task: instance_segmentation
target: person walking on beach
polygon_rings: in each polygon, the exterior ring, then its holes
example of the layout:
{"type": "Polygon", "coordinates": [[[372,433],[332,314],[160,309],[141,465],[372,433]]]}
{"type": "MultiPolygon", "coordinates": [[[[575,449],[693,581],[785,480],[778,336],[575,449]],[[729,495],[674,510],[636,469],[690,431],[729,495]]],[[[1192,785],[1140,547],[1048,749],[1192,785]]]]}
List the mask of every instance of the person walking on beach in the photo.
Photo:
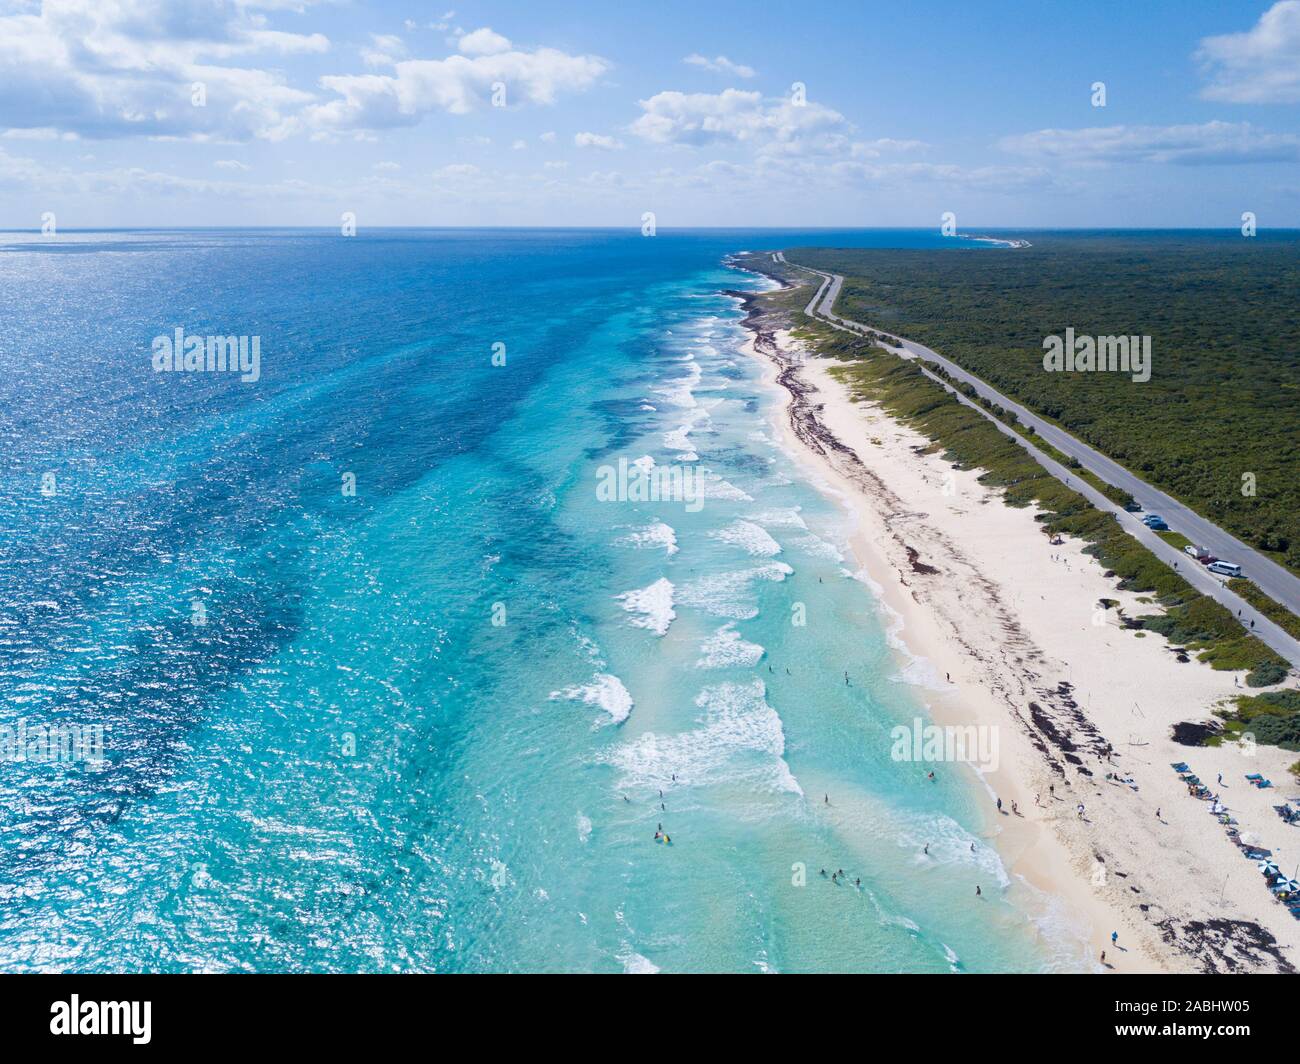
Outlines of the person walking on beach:
{"type": "Polygon", "coordinates": [[[1000,797],[996,801],[996,806],[998,811],[1001,812],[1003,803],[1000,797]]]}
{"type": "Polygon", "coordinates": [[[1100,961],[1104,966],[1106,962],[1106,954],[1105,950],[1102,950],[1100,956],[1100,961]]]}
{"type": "Polygon", "coordinates": [[[1161,820],[1161,809],[1159,806],[1156,811],[1156,816],[1157,820],[1161,820]]]}
{"type": "Polygon", "coordinates": [[[1117,931],[1112,931],[1111,940],[1113,945],[1117,944],[1118,935],[1117,931]]]}
{"type": "Polygon", "coordinates": [[[824,794],[824,804],[829,805],[829,797],[827,793],[825,796],[824,794]]]}
{"type": "Polygon", "coordinates": [[[929,848],[929,843],[925,843],[923,850],[923,854],[928,856],[929,848]]]}
{"type": "Polygon", "coordinates": [[[976,895],[977,897],[982,896],[982,892],[981,888],[978,884],[976,890],[976,895]]]}

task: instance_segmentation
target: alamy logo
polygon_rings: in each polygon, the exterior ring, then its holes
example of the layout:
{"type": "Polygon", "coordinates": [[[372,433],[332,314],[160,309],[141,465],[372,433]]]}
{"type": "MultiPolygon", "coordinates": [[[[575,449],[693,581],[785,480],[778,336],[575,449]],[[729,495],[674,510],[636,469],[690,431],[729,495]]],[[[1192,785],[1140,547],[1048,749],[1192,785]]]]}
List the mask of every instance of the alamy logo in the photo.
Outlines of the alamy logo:
{"type": "Polygon", "coordinates": [[[618,460],[617,466],[603,465],[597,469],[596,498],[602,502],[616,501],[647,502],[682,502],[687,512],[695,513],[702,509],[704,498],[702,475],[694,466],[676,464],[658,467],[651,457],[647,456],[630,463],[624,457],[618,460]]]}
{"type": "Polygon", "coordinates": [[[914,718],[911,727],[899,725],[891,729],[891,760],[904,762],[968,763],[981,772],[996,771],[999,761],[999,748],[997,728],[992,726],[942,726],[924,723],[920,718],[914,718]]]}
{"type": "Polygon", "coordinates": [[[85,762],[92,768],[99,768],[104,761],[105,731],[103,724],[83,726],[71,723],[29,725],[25,718],[20,718],[16,725],[0,724],[0,762],[65,763],[85,762]]]}
{"type": "Polygon", "coordinates": [[[1044,351],[1043,366],[1047,372],[1091,372],[1102,371],[1131,373],[1133,382],[1147,382],[1151,374],[1151,336],[1076,336],[1073,327],[1068,327],[1064,338],[1054,335],[1046,337],[1043,342],[1044,351]]]}
{"type": "Polygon", "coordinates": [[[156,372],[239,372],[241,382],[252,383],[260,379],[260,336],[216,336],[186,335],[183,327],[177,327],[172,335],[158,335],[152,340],[153,367],[156,372]]]}
{"type": "Polygon", "coordinates": [[[151,1039],[151,1002],[101,1001],[81,1001],[78,995],[72,994],[69,1001],[54,1001],[51,1006],[50,1032],[55,1035],[130,1035],[134,1044],[148,1044],[151,1039]]]}

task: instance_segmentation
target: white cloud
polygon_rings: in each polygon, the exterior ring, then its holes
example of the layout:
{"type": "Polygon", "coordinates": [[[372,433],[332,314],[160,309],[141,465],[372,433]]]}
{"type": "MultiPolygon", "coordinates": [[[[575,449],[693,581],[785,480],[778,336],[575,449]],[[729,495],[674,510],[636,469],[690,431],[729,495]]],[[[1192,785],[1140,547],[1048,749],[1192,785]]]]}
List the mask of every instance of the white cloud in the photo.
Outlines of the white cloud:
{"type": "Polygon", "coordinates": [[[398,163],[391,161],[386,160],[378,162],[373,165],[373,169],[377,171],[386,172],[398,171],[402,168],[398,163]]]}
{"type": "Polygon", "coordinates": [[[557,139],[557,134],[553,131],[547,131],[540,134],[539,139],[545,143],[555,143],[557,139]]]}
{"type": "MultiPolygon", "coordinates": [[[[277,140],[302,132],[324,142],[343,136],[369,140],[378,128],[416,124],[429,112],[464,113],[490,105],[496,85],[503,85],[507,106],[552,104],[565,94],[587,90],[609,69],[608,61],[593,55],[571,55],[553,48],[522,49],[487,27],[459,36],[459,52],[444,59],[410,59],[407,45],[396,35],[374,34],[360,52],[369,73],[325,74],[312,89],[293,87],[277,68],[236,65],[240,56],[326,53],[330,41],[320,33],[288,33],[272,27],[269,13],[289,8],[300,11],[315,0],[199,0],[186,4],[149,0],[46,0],[38,13],[0,14],[0,129],[31,130],[30,137],[149,138],[229,142],[258,138],[277,140]]],[[[15,8],[0,0],[0,13],[15,8]]]]}
{"type": "Polygon", "coordinates": [[[611,136],[597,134],[590,132],[580,132],[575,134],[574,141],[575,145],[580,148],[593,148],[608,151],[623,148],[622,142],[611,136]]]}
{"type": "Polygon", "coordinates": [[[1156,126],[1114,126],[1069,130],[1047,129],[1002,139],[1001,147],[1014,153],[1091,164],[1114,162],[1140,163],[1219,164],[1283,161],[1300,157],[1300,135],[1264,133],[1248,123],[1212,121],[1198,125],[1156,126]]]}
{"type": "Polygon", "coordinates": [[[7,129],[2,135],[7,139],[44,140],[76,140],[80,138],[73,132],[61,132],[57,129],[48,127],[30,127],[26,128],[20,127],[7,129]]]}
{"type": "Polygon", "coordinates": [[[499,54],[511,50],[511,43],[509,39],[495,32],[491,28],[484,27],[464,35],[459,39],[458,46],[461,53],[471,56],[486,56],[499,54]]]}
{"type": "Polygon", "coordinates": [[[710,59],[696,52],[683,58],[684,63],[710,71],[747,79],[755,77],[757,72],[751,67],[747,65],[735,63],[725,56],[720,55],[710,59]]]}
{"type": "Polygon", "coordinates": [[[214,165],[220,169],[239,171],[246,171],[250,170],[249,165],[238,160],[228,159],[223,159],[217,161],[214,165]]]}
{"type": "Polygon", "coordinates": [[[325,52],[330,45],[324,35],[288,33],[268,28],[266,16],[258,12],[259,1],[171,6],[148,0],[63,0],[45,3],[38,13],[0,15],[0,125],[55,129],[92,138],[143,136],[203,139],[240,139],[282,136],[286,115],[312,98],[310,94],[289,87],[277,72],[228,64],[231,59],[262,53],[282,55],[325,52]],[[192,104],[193,83],[206,86],[206,107],[192,104]]]}
{"type": "Polygon", "coordinates": [[[1204,38],[1196,54],[1211,81],[1201,92],[1203,98],[1234,103],[1300,103],[1300,0],[1280,0],[1262,15],[1254,27],[1247,31],[1204,38]]]}
{"type": "Polygon", "coordinates": [[[849,123],[839,112],[811,101],[801,106],[786,98],[766,99],[758,92],[728,89],[719,94],[663,92],[640,102],[643,114],[631,124],[632,132],[653,143],[700,146],[713,144],[748,143],[756,145],[764,154],[780,154],[789,152],[823,154],[850,150],[849,123]]]}
{"type": "Polygon", "coordinates": [[[526,150],[528,146],[527,141],[523,139],[515,139],[512,144],[512,150],[526,150]]]}
{"type": "Polygon", "coordinates": [[[495,85],[504,84],[506,105],[554,103],[562,93],[585,91],[610,67],[606,60],[592,55],[571,55],[552,48],[540,48],[534,51],[513,50],[478,56],[454,55],[442,60],[410,59],[395,63],[393,75],[374,74],[325,76],[320,79],[321,86],[339,97],[327,103],[306,108],[304,118],[310,127],[327,130],[370,129],[417,124],[425,114],[437,112],[464,114],[490,105],[495,85]]]}
{"type": "Polygon", "coordinates": [[[308,197],[334,202],[340,190],[299,180],[285,180],[269,184],[187,177],[137,167],[76,171],[9,155],[0,149],[0,188],[110,198],[124,201],[132,199],[149,200],[158,197],[185,197],[206,203],[214,198],[258,202],[273,199],[297,203],[308,197]]]}
{"type": "Polygon", "coordinates": [[[435,181],[446,182],[462,182],[477,179],[482,171],[473,164],[461,164],[451,164],[436,170],[433,174],[435,181]]]}
{"type": "Polygon", "coordinates": [[[968,167],[952,164],[941,164],[920,162],[876,164],[872,163],[845,162],[833,164],[829,169],[830,176],[883,188],[909,189],[921,182],[938,184],[955,189],[1012,194],[1030,189],[1040,189],[1058,184],[1049,170],[1036,166],[990,166],[968,167]]]}
{"type": "Polygon", "coordinates": [[[407,54],[406,45],[400,37],[392,35],[371,34],[371,46],[361,48],[361,57],[367,66],[377,67],[393,65],[407,54]]]}

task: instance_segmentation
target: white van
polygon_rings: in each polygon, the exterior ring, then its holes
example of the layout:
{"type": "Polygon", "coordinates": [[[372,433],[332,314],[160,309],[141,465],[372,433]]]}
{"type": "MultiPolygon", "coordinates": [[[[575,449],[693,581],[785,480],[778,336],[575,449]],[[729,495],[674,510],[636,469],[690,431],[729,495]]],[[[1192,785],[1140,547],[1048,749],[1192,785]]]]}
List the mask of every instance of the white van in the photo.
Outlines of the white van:
{"type": "Polygon", "coordinates": [[[1212,572],[1225,577],[1236,578],[1241,576],[1241,567],[1233,563],[1222,561],[1215,561],[1207,566],[1208,571],[1212,572]]]}

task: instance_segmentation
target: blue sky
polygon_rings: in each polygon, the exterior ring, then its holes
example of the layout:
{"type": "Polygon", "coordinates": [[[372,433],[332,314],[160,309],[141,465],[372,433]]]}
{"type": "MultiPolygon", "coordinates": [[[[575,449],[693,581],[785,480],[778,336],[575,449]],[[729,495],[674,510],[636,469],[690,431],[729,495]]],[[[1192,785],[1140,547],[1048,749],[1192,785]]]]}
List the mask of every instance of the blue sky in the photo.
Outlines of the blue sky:
{"type": "Polygon", "coordinates": [[[53,211],[61,228],[163,225],[337,225],[344,210],[365,225],[637,225],[646,210],[663,226],[930,226],[951,210],[963,230],[996,226],[1239,226],[1242,211],[1255,211],[1261,227],[1300,225],[1300,0],[970,3],[941,0],[821,2],[477,3],[434,6],[398,0],[0,0],[0,227],[35,228],[53,211]],[[1093,106],[1097,81],[1105,85],[1105,107],[1093,106]]]}

